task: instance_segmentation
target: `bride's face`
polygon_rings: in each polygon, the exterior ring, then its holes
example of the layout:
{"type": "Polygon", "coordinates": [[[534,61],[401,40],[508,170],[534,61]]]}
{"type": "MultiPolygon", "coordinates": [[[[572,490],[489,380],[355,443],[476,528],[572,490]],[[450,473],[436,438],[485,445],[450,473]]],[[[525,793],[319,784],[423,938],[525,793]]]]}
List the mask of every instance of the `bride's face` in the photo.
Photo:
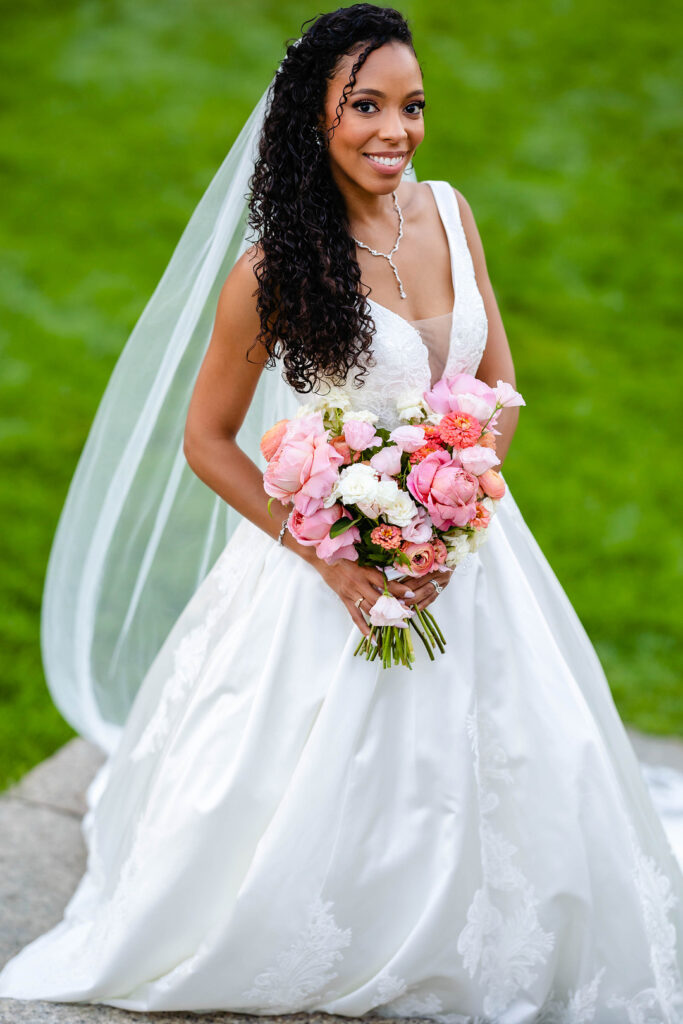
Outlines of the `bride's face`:
{"type": "MultiPolygon", "coordinates": [[[[347,96],[339,123],[335,125],[328,150],[332,174],[339,185],[350,184],[376,194],[387,194],[396,188],[407,165],[424,137],[424,123],[423,116],[424,94],[422,77],[417,60],[411,48],[403,43],[392,41],[371,52],[357,74],[354,88],[347,96]],[[385,158],[387,162],[380,162],[377,157],[385,158]]],[[[351,67],[364,47],[359,45],[353,53],[344,57],[333,79],[329,82],[326,98],[324,128],[329,129],[335,122],[343,88],[349,80],[351,67]]]]}

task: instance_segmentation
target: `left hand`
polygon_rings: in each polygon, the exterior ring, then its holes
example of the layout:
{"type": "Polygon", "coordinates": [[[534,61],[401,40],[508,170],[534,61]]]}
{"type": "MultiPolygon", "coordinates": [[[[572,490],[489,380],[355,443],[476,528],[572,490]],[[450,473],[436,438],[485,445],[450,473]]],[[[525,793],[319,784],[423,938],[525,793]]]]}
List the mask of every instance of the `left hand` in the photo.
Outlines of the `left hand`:
{"type": "Polygon", "coordinates": [[[389,582],[388,587],[391,593],[398,597],[409,607],[415,607],[421,610],[428,606],[438,597],[439,593],[430,581],[435,580],[443,589],[447,586],[452,576],[452,570],[443,571],[438,569],[417,577],[404,576],[394,581],[389,582]],[[412,599],[405,596],[405,588],[412,590],[415,595],[412,599]],[[399,584],[395,592],[392,588],[394,584],[399,584]]]}

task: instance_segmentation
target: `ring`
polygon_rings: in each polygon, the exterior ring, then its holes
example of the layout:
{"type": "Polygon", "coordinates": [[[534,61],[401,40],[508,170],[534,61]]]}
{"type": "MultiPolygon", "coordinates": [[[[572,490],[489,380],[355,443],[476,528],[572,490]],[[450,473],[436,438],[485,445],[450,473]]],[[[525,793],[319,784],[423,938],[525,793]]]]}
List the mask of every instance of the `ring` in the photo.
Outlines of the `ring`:
{"type": "Polygon", "coordinates": [[[438,582],[434,580],[430,580],[429,582],[434,586],[437,593],[441,593],[443,589],[443,586],[438,583],[438,582]]]}
{"type": "Polygon", "coordinates": [[[357,608],[359,608],[363,600],[364,600],[364,596],[361,595],[354,603],[357,608]]]}

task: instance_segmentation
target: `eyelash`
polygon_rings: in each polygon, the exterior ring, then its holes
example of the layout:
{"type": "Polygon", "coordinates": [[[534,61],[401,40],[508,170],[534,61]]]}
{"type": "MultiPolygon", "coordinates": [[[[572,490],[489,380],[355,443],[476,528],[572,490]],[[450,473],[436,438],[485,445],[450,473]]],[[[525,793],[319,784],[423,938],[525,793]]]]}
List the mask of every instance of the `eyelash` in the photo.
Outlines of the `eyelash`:
{"type": "MultiPolygon", "coordinates": [[[[375,106],[374,101],[368,100],[363,100],[361,101],[357,101],[351,105],[357,110],[360,106],[368,104],[375,106]]],[[[426,105],[426,101],[422,100],[416,100],[418,101],[413,101],[408,105],[409,107],[416,106],[422,111],[426,105]]],[[[361,111],[361,113],[371,113],[366,111],[361,111]]]]}

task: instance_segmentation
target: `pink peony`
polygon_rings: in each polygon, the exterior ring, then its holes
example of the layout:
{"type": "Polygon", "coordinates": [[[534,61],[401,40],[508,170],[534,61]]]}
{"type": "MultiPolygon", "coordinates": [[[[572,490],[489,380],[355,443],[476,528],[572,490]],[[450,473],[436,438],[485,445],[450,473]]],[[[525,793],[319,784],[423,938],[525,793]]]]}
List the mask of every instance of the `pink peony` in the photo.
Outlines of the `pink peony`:
{"type": "Polygon", "coordinates": [[[425,428],[421,426],[400,426],[392,431],[389,436],[392,441],[404,452],[414,452],[424,444],[426,435],[425,428]]]}
{"type": "Polygon", "coordinates": [[[452,526],[465,526],[475,512],[474,506],[478,487],[478,478],[465,470],[446,451],[436,451],[428,455],[410,471],[406,480],[407,488],[414,498],[426,507],[437,529],[448,529],[452,526]]]}
{"type": "Polygon", "coordinates": [[[415,615],[414,611],[406,606],[397,598],[389,594],[383,594],[374,603],[368,614],[371,624],[378,626],[395,626],[401,628],[408,626],[405,620],[415,615]]]}
{"type": "Polygon", "coordinates": [[[412,576],[421,576],[431,571],[434,565],[435,559],[435,550],[431,543],[416,544],[408,542],[404,542],[401,546],[401,550],[410,558],[410,567],[403,567],[406,574],[412,576]]]}
{"type": "Polygon", "coordinates": [[[318,413],[290,421],[279,447],[264,473],[264,488],[269,495],[276,497],[286,504],[293,500],[296,508],[306,517],[322,507],[323,499],[329,495],[338,477],[338,465],[343,462],[343,456],[327,441],[327,433],[322,426],[322,415],[318,413]]]}
{"type": "Polygon", "coordinates": [[[288,425],[290,421],[286,419],[281,419],[264,433],[260,442],[260,450],[269,463],[279,447],[288,425]]]}
{"type": "Polygon", "coordinates": [[[500,405],[508,407],[515,406],[522,406],[526,404],[520,393],[519,393],[508,383],[498,379],[496,388],[494,389],[497,401],[500,405]]]}
{"type": "Polygon", "coordinates": [[[479,483],[484,493],[493,499],[498,500],[503,497],[506,487],[505,483],[500,474],[493,469],[489,469],[479,477],[479,483]]]}
{"type": "Polygon", "coordinates": [[[344,436],[350,448],[356,451],[363,451],[368,448],[375,447],[383,443],[380,436],[376,434],[373,424],[360,420],[349,419],[344,422],[344,436]]]}

